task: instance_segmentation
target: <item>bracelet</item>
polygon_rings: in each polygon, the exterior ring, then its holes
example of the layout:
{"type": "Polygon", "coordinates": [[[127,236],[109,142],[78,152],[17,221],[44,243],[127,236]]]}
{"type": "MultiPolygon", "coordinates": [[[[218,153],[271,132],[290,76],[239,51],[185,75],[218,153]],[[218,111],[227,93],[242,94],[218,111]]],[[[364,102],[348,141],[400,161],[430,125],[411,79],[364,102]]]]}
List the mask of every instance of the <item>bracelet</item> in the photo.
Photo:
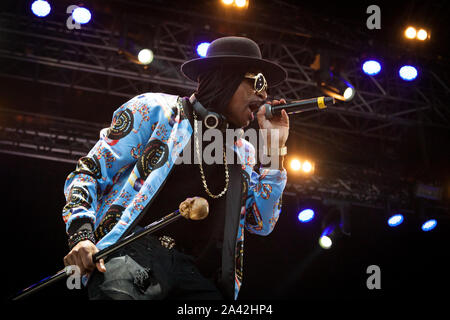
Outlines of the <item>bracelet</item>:
{"type": "Polygon", "coordinates": [[[68,240],[68,244],[70,249],[71,249],[78,243],[85,240],[89,240],[93,243],[95,244],[95,238],[93,232],[92,232],[88,230],[82,230],[71,235],[68,240]]]}
{"type": "Polygon", "coordinates": [[[269,151],[265,145],[263,148],[263,152],[268,156],[272,156],[276,155],[279,156],[285,156],[287,153],[287,147],[285,146],[281,148],[277,149],[269,149],[269,151]]]}

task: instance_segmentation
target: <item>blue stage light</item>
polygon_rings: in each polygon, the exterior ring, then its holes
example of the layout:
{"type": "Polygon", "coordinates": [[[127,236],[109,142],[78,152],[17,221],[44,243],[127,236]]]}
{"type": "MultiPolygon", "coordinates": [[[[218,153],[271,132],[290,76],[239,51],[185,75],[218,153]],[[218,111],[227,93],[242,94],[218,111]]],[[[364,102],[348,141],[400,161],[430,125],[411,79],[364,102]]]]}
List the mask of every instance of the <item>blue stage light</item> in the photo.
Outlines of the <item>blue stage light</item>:
{"type": "Polygon", "coordinates": [[[76,22],[80,24],[84,24],[88,23],[91,19],[91,14],[89,10],[83,7],[79,7],[72,11],[72,16],[75,21],[76,22]]]}
{"type": "Polygon", "coordinates": [[[437,221],[435,219],[431,219],[426,221],[422,224],[422,230],[426,232],[431,230],[435,228],[437,224],[437,221]]]}
{"type": "Polygon", "coordinates": [[[46,1],[42,0],[36,0],[38,1],[34,1],[31,6],[31,9],[34,14],[39,17],[43,17],[47,16],[50,13],[51,9],[51,8],[50,4],[46,1]]]}
{"type": "Polygon", "coordinates": [[[399,214],[396,214],[392,216],[388,219],[388,225],[391,227],[395,227],[399,225],[403,222],[404,218],[403,215],[399,214]]]}
{"type": "Polygon", "coordinates": [[[408,65],[404,66],[399,69],[399,74],[402,79],[406,81],[411,81],[417,78],[418,72],[416,68],[412,66],[408,65]]]}
{"type": "Polygon", "coordinates": [[[298,220],[303,223],[305,223],[311,221],[314,217],[314,211],[311,209],[303,209],[298,215],[298,220]]]}
{"type": "Polygon", "coordinates": [[[197,52],[199,56],[204,57],[206,56],[207,50],[210,44],[211,43],[205,42],[201,43],[197,46],[197,52]]]}
{"type": "Polygon", "coordinates": [[[369,61],[365,61],[362,67],[362,68],[364,72],[365,73],[369,75],[374,75],[378,74],[381,70],[381,65],[378,61],[374,60],[367,60],[369,61]]]}

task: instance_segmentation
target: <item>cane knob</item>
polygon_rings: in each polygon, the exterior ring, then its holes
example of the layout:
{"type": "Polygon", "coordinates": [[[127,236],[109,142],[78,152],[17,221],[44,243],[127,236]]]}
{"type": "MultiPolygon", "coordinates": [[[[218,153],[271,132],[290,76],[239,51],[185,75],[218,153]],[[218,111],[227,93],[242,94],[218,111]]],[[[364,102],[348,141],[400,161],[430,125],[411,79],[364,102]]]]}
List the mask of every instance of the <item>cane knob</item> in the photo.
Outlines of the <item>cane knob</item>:
{"type": "Polygon", "coordinates": [[[180,204],[179,209],[180,213],[184,218],[192,220],[201,220],[207,217],[209,213],[209,205],[206,199],[199,197],[191,197],[193,198],[188,198],[180,204]]]}

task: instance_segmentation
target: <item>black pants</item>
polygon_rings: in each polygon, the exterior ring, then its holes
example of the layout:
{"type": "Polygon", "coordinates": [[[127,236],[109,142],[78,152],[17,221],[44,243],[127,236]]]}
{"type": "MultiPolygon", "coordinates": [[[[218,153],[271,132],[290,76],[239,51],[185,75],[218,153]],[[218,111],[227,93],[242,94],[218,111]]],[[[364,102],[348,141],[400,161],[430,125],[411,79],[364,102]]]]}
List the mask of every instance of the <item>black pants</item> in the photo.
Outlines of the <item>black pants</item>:
{"type": "Polygon", "coordinates": [[[187,300],[191,299],[206,300],[219,300],[224,298],[212,281],[202,276],[194,264],[191,256],[182,253],[174,248],[170,249],[162,247],[158,239],[152,236],[147,236],[128,245],[109,257],[105,262],[106,272],[102,273],[96,270],[92,273],[87,286],[89,298],[93,300],[145,300],[178,299],[187,300]]]}

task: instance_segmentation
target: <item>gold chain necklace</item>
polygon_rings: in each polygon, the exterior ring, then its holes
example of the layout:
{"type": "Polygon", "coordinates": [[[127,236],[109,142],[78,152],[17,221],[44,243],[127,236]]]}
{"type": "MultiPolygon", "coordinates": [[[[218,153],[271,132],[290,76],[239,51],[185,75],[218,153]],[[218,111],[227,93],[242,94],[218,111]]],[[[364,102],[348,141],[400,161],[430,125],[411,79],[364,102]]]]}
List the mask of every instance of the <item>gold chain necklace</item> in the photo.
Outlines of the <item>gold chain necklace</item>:
{"type": "Polygon", "coordinates": [[[206,192],[211,198],[215,198],[216,199],[222,197],[226,192],[228,187],[229,181],[229,175],[227,166],[226,155],[225,147],[223,147],[223,156],[225,168],[225,185],[224,190],[217,195],[212,194],[209,189],[206,182],[206,178],[203,170],[202,163],[200,155],[200,149],[199,145],[198,138],[196,138],[198,131],[197,117],[195,112],[193,110],[194,124],[194,137],[197,156],[199,160],[199,164],[202,181],[204,188],[206,192]]]}

